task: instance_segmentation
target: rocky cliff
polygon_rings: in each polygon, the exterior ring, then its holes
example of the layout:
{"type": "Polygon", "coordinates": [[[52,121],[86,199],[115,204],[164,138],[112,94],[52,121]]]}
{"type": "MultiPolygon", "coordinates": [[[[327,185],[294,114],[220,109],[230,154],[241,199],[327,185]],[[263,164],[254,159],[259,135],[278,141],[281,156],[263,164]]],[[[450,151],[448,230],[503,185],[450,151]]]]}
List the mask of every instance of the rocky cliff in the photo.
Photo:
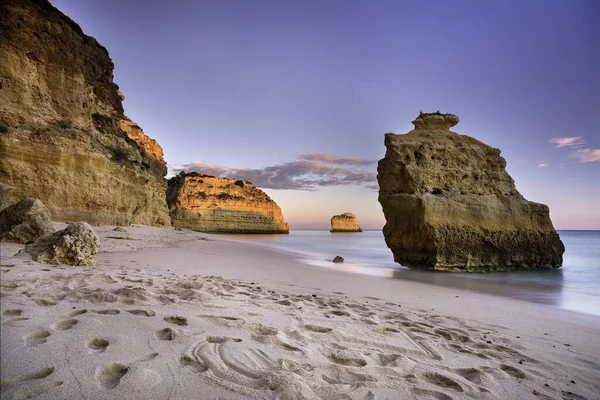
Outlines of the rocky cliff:
{"type": "Polygon", "coordinates": [[[331,218],[331,228],[330,232],[362,232],[355,215],[351,213],[344,213],[340,215],[336,215],[331,218]]]}
{"type": "Polygon", "coordinates": [[[168,181],[167,199],[173,226],[180,227],[186,227],[197,231],[219,233],[289,233],[288,224],[284,222],[281,210],[277,204],[262,191],[254,187],[250,182],[225,178],[220,178],[194,173],[181,173],[168,181]]]}
{"type": "Polygon", "coordinates": [[[45,0],[3,0],[0,4],[0,140],[0,183],[4,189],[0,191],[0,204],[9,204],[27,197],[38,198],[47,206],[55,220],[71,221],[80,220],[92,223],[125,225],[131,223],[156,224],[170,224],[165,196],[165,166],[160,147],[125,117],[117,85],[113,81],[113,64],[106,49],[93,38],[85,35],[79,26],[45,0]]]}
{"type": "Polygon", "coordinates": [[[456,115],[439,113],[422,114],[413,122],[415,129],[403,135],[385,134],[386,156],[378,163],[379,198],[386,220],[383,231],[387,245],[393,251],[395,262],[414,268],[457,271],[531,269],[549,269],[561,266],[564,247],[549,218],[549,208],[545,205],[528,201],[517,191],[513,180],[505,170],[506,162],[500,155],[500,150],[489,146],[473,138],[449,130],[460,121],[456,115]]]}

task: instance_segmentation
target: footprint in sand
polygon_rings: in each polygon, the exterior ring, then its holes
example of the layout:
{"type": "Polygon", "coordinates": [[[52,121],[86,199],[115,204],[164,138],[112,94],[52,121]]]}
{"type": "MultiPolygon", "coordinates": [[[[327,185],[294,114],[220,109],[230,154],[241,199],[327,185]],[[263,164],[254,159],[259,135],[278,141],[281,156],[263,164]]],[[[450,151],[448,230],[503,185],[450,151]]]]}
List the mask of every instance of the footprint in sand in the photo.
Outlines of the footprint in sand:
{"type": "Polygon", "coordinates": [[[351,315],[348,312],[340,310],[334,310],[330,313],[336,316],[345,316],[349,317],[351,315]]]}
{"type": "Polygon", "coordinates": [[[129,313],[133,315],[140,316],[151,317],[156,315],[157,314],[153,311],[149,310],[144,310],[138,309],[140,310],[125,310],[129,313]]]}
{"type": "Polygon", "coordinates": [[[185,367],[194,373],[201,373],[207,371],[208,367],[203,363],[201,359],[194,359],[189,356],[184,354],[178,358],[179,364],[185,367]]]}
{"type": "Polygon", "coordinates": [[[169,329],[168,327],[161,330],[155,331],[155,335],[157,339],[162,340],[170,341],[174,339],[175,335],[174,331],[170,328],[169,329]]]}
{"type": "Polygon", "coordinates": [[[34,372],[24,374],[16,377],[12,379],[2,381],[2,388],[12,386],[31,380],[36,380],[46,378],[54,372],[54,367],[46,367],[41,369],[34,372]]]}
{"type": "Polygon", "coordinates": [[[331,342],[333,343],[329,343],[329,347],[334,349],[337,350],[347,350],[349,349],[345,346],[341,345],[337,343],[331,342]]]}
{"type": "Polygon", "coordinates": [[[483,372],[478,369],[474,368],[466,368],[462,369],[459,369],[455,370],[456,373],[471,382],[478,385],[481,384],[483,372]]]}
{"type": "Polygon", "coordinates": [[[105,310],[90,310],[91,312],[102,315],[116,315],[120,314],[120,310],[114,309],[109,309],[105,310]]]}
{"type": "Polygon", "coordinates": [[[46,331],[37,331],[39,332],[34,332],[27,334],[24,338],[24,339],[28,345],[38,345],[46,342],[48,337],[51,336],[50,332],[46,331]]]}
{"type": "Polygon", "coordinates": [[[346,352],[338,351],[339,352],[334,352],[327,355],[326,356],[328,359],[337,364],[347,366],[362,367],[367,365],[367,362],[363,359],[346,352]]]}
{"type": "Polygon", "coordinates": [[[81,310],[76,310],[68,313],[63,316],[63,317],[67,318],[71,318],[77,316],[87,313],[87,310],[83,309],[81,310]]]}
{"type": "Polygon", "coordinates": [[[399,333],[400,331],[394,328],[386,327],[380,327],[373,329],[374,332],[381,333],[399,333]]]}
{"type": "Polygon", "coordinates": [[[246,326],[246,330],[247,329],[253,333],[260,336],[271,336],[275,335],[279,332],[276,328],[270,327],[269,326],[258,323],[251,323],[246,326]]]}
{"type": "Polygon", "coordinates": [[[37,299],[33,301],[39,306],[54,306],[57,304],[56,302],[44,299],[37,299]]]}
{"type": "Polygon", "coordinates": [[[416,394],[419,398],[423,397],[424,398],[432,398],[440,400],[453,400],[453,398],[441,392],[434,391],[432,390],[428,390],[416,387],[411,389],[412,392],[416,394]]]}
{"type": "Polygon", "coordinates": [[[29,320],[29,318],[25,317],[14,317],[16,318],[12,318],[5,321],[2,322],[4,323],[11,323],[16,322],[29,320]]]}
{"type": "Polygon", "coordinates": [[[437,386],[454,390],[458,392],[463,392],[463,389],[459,383],[448,377],[439,373],[431,372],[427,373],[421,374],[421,378],[426,381],[437,386]]]}
{"type": "Polygon", "coordinates": [[[399,365],[398,364],[398,360],[402,358],[402,356],[398,354],[392,354],[376,353],[371,356],[371,357],[376,364],[383,367],[387,366],[391,366],[391,367],[399,365]]]}
{"type": "Polygon", "coordinates": [[[306,324],[308,325],[304,325],[304,328],[313,332],[322,333],[326,333],[332,331],[332,328],[325,327],[316,325],[306,324]]]}
{"type": "Polygon", "coordinates": [[[504,364],[503,363],[500,367],[501,370],[510,375],[516,378],[518,378],[523,379],[527,377],[526,374],[522,371],[514,367],[504,364]]]}
{"type": "Polygon", "coordinates": [[[57,330],[68,330],[78,323],[78,320],[74,319],[64,319],[66,320],[61,320],[56,322],[52,327],[57,330]]]}
{"type": "Polygon", "coordinates": [[[109,390],[115,388],[119,384],[122,377],[128,372],[129,368],[121,364],[117,363],[107,364],[97,367],[94,376],[98,383],[101,389],[109,390]]]}
{"type": "Polygon", "coordinates": [[[8,309],[3,312],[3,315],[8,316],[21,316],[22,314],[22,310],[20,309],[8,309]]]}
{"type": "Polygon", "coordinates": [[[165,322],[180,326],[187,326],[187,318],[179,316],[169,316],[171,317],[166,317],[162,319],[165,321],[165,322]]]}
{"type": "Polygon", "coordinates": [[[88,340],[87,346],[90,350],[90,353],[95,353],[93,354],[101,353],[105,351],[109,344],[107,340],[99,338],[95,338],[89,341],[88,340]]]}

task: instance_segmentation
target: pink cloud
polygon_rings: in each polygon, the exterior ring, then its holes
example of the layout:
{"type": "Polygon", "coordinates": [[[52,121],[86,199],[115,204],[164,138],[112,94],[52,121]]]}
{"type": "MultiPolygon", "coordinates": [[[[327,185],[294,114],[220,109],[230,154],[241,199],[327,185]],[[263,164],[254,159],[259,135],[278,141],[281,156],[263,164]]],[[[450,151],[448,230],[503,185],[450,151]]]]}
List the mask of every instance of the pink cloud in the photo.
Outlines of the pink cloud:
{"type": "Polygon", "coordinates": [[[593,162],[600,161],[600,149],[579,149],[574,152],[574,156],[579,159],[581,163],[593,162]]]}
{"type": "Polygon", "coordinates": [[[568,137],[552,138],[549,142],[555,144],[557,148],[566,147],[578,147],[582,146],[585,142],[582,136],[578,137],[568,137]]]}

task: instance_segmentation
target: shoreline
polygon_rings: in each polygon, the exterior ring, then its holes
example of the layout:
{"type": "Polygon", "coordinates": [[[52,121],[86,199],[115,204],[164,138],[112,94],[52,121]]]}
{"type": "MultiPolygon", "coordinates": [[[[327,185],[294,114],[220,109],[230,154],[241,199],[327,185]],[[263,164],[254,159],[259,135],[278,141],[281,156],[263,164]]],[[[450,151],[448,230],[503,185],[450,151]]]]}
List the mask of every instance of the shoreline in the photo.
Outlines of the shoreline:
{"type": "MultiPolygon", "coordinates": [[[[537,398],[536,393],[554,397],[592,397],[600,391],[597,375],[600,355],[600,318],[539,304],[418,282],[373,277],[308,266],[288,254],[207,234],[135,225],[127,228],[127,233],[112,232],[112,227],[94,227],[104,246],[95,267],[50,266],[33,262],[26,257],[2,258],[2,397],[17,399],[36,392],[43,398],[89,397],[152,398],[193,398],[201,389],[207,399],[276,398],[387,398],[431,396],[490,398],[537,398]],[[129,237],[132,241],[110,237],[129,237]]],[[[2,243],[4,254],[23,247],[2,243]]]]}
{"type": "MultiPolygon", "coordinates": [[[[544,271],[512,271],[472,272],[468,273],[437,271],[421,271],[408,268],[392,262],[387,265],[366,265],[347,256],[344,264],[334,264],[324,257],[322,253],[285,247],[274,242],[257,240],[249,235],[230,235],[216,235],[220,238],[251,246],[256,246],[289,255],[306,266],[317,267],[340,272],[349,272],[365,276],[372,276],[414,282],[418,282],[439,287],[443,287],[514,299],[531,303],[547,305],[560,309],[596,316],[600,316],[600,299],[585,292],[578,292],[562,288],[566,278],[562,277],[563,272],[561,268],[544,271]],[[560,279],[553,279],[556,275],[560,275],[560,279]],[[525,277],[530,279],[521,279],[525,277]]],[[[331,253],[331,258],[336,254],[331,253]]]]}

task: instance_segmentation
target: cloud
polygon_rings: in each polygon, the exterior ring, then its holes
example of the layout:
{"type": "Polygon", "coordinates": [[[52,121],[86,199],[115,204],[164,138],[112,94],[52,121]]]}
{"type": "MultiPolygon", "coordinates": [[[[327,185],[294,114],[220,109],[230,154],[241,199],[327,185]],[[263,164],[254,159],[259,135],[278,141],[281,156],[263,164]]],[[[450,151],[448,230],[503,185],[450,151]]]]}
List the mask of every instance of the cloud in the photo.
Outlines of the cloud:
{"type": "Polygon", "coordinates": [[[582,136],[578,137],[570,137],[552,138],[549,142],[555,144],[557,148],[566,147],[578,147],[582,146],[585,142],[582,136]]]}
{"type": "Polygon", "coordinates": [[[539,168],[544,168],[549,166],[549,164],[545,163],[541,163],[536,166],[539,168]]]}
{"type": "Polygon", "coordinates": [[[573,154],[576,158],[579,158],[580,162],[584,163],[591,162],[595,162],[600,161],[600,149],[578,149],[580,150],[576,150],[573,154]]]}
{"type": "Polygon", "coordinates": [[[182,164],[171,164],[170,174],[177,174],[182,171],[189,172],[196,172],[209,175],[247,180],[253,183],[256,187],[272,189],[313,190],[317,187],[324,187],[346,185],[357,185],[373,190],[377,190],[376,172],[358,168],[343,167],[335,164],[350,164],[354,166],[367,165],[367,160],[349,157],[343,157],[326,154],[319,154],[311,155],[303,154],[297,160],[258,169],[240,168],[235,168],[198,162],[182,164]],[[315,156],[316,160],[306,159],[306,156],[315,156]],[[329,160],[324,163],[320,160],[329,160]]]}
{"type": "Polygon", "coordinates": [[[322,162],[328,164],[351,165],[370,165],[375,163],[375,160],[369,160],[361,158],[355,157],[351,157],[339,156],[327,153],[310,153],[306,154],[302,154],[297,157],[298,159],[312,161],[317,161],[322,162]]]}

